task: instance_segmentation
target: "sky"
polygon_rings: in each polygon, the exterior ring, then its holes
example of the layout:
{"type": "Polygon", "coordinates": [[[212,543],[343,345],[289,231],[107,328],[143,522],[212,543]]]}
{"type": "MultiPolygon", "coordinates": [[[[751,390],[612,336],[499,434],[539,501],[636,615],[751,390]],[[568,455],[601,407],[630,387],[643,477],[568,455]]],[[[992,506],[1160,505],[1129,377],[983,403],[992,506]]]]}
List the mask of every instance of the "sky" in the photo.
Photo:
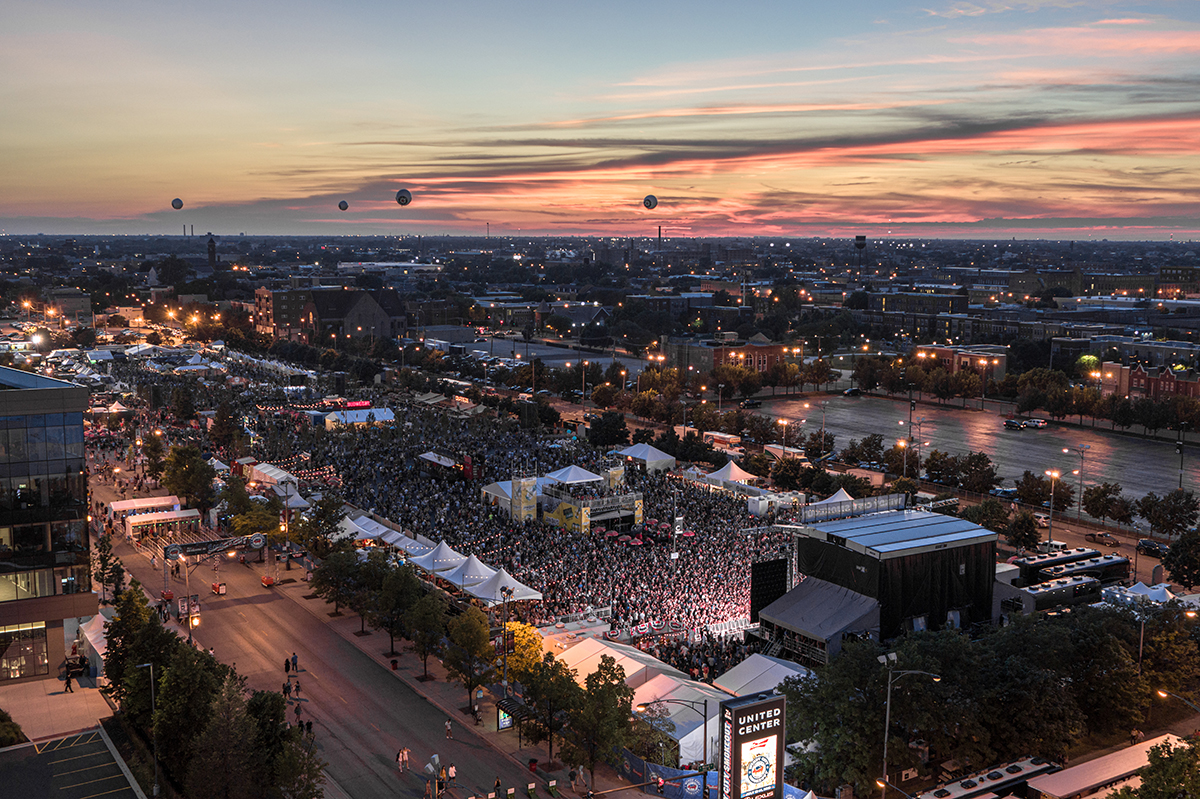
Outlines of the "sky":
{"type": "Polygon", "coordinates": [[[1200,237],[1200,3],[1079,0],[864,2],[674,2],[455,2],[231,2],[0,0],[0,233],[180,235],[185,225],[219,234],[410,235],[643,235],[686,236],[827,236],[1188,240],[1200,237]],[[414,196],[405,208],[394,201],[402,187],[414,196]],[[647,211],[641,200],[652,193],[659,205],[647,211]]]}

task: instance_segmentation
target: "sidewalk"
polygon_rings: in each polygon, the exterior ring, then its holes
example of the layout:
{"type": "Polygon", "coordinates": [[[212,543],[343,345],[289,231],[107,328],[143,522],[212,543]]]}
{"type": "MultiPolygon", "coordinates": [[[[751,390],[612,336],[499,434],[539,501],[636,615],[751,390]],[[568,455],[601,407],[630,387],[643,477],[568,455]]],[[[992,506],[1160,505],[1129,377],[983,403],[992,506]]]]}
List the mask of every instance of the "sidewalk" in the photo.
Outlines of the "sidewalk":
{"type": "Polygon", "coordinates": [[[73,693],[65,693],[63,680],[53,678],[6,685],[0,689],[0,707],[7,711],[31,741],[53,739],[96,727],[100,719],[107,718],[113,714],[113,710],[96,686],[96,681],[88,676],[73,683],[73,693]]]}

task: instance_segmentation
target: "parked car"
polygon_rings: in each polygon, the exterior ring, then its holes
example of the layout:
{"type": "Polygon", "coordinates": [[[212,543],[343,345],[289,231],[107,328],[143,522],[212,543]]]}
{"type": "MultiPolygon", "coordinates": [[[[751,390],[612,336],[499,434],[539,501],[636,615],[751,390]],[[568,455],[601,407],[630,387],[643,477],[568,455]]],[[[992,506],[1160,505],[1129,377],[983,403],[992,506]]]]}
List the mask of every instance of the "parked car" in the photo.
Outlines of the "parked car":
{"type": "Polygon", "coordinates": [[[1017,430],[1024,429],[1026,425],[1023,421],[1015,419],[1006,419],[1003,424],[1005,429],[1015,429],[1017,430]]]}
{"type": "Polygon", "coordinates": [[[853,387],[847,389],[843,391],[843,395],[849,397],[856,397],[861,395],[861,391],[858,387],[853,387]]]}
{"type": "Polygon", "coordinates": [[[747,399],[740,402],[740,407],[744,409],[753,408],[757,408],[762,406],[762,401],[755,399],[747,399]]]}
{"type": "Polygon", "coordinates": [[[1160,559],[1166,555],[1169,550],[1169,545],[1165,543],[1150,539],[1142,539],[1137,542],[1136,549],[1138,553],[1152,556],[1160,559]]]}
{"type": "Polygon", "coordinates": [[[1047,528],[1050,524],[1050,520],[1048,514],[1036,513],[1034,515],[1036,524],[1040,528],[1047,528]]]}
{"type": "Polygon", "coordinates": [[[1090,542],[1110,547],[1116,548],[1120,546],[1119,540],[1107,532],[1088,532],[1084,537],[1090,542]]]}
{"type": "Polygon", "coordinates": [[[1048,426],[1048,422],[1043,419],[1029,419],[1024,422],[1025,426],[1040,429],[1048,426]]]}

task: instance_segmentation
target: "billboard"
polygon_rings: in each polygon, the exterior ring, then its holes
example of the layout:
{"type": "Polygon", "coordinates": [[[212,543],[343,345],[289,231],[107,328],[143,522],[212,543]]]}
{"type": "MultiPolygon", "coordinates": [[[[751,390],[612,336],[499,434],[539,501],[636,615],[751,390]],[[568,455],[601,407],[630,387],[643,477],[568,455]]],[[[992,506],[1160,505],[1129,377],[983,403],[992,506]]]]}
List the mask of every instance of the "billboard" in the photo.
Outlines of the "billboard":
{"type": "Polygon", "coordinates": [[[513,519],[520,521],[537,518],[536,499],[536,478],[513,478],[511,485],[511,515],[513,519]]]}
{"type": "Polygon", "coordinates": [[[785,734],[785,698],[770,692],[731,699],[721,704],[721,726],[720,799],[782,799],[785,734]]]}

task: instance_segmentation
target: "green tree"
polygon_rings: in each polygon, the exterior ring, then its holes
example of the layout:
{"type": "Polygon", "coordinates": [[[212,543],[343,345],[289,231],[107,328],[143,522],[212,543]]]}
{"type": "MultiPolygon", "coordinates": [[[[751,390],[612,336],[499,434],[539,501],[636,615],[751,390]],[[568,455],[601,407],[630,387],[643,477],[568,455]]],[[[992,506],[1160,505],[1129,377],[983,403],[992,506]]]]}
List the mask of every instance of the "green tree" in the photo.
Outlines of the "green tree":
{"type": "Polygon", "coordinates": [[[287,738],[276,761],[277,780],[274,784],[280,799],[324,799],[325,770],[327,764],[315,753],[314,748],[301,740],[300,736],[295,735],[287,738]]]}
{"type": "Polygon", "coordinates": [[[575,672],[546,652],[543,659],[528,670],[524,683],[526,702],[533,714],[522,726],[532,742],[548,741],[548,759],[553,760],[554,736],[559,735],[567,722],[569,711],[579,703],[582,692],[575,680],[575,672]]]}
{"type": "Polygon", "coordinates": [[[961,462],[959,456],[954,456],[936,449],[929,451],[926,457],[924,466],[927,479],[940,484],[951,486],[958,486],[961,474],[961,462]]]}
{"type": "MultiPolygon", "coordinates": [[[[123,585],[125,577],[125,571],[121,560],[114,554],[110,535],[102,534],[98,539],[95,548],[95,557],[93,575],[102,588],[111,590],[115,602],[119,594],[119,589],[123,585]]],[[[102,600],[104,599],[102,590],[102,600]]]]}
{"type": "Polygon", "coordinates": [[[624,414],[616,411],[605,411],[598,420],[592,422],[588,430],[588,440],[593,446],[605,447],[628,444],[629,440],[629,433],[625,421],[624,414]]]}
{"type": "Polygon", "coordinates": [[[215,469],[203,459],[199,450],[192,446],[173,446],[166,461],[162,484],[170,492],[184,499],[186,503],[204,512],[210,508],[215,498],[213,483],[216,475],[215,469]]]}
{"type": "Polygon", "coordinates": [[[1122,488],[1119,483],[1105,483],[1088,487],[1083,491],[1082,502],[1082,509],[1092,517],[1103,521],[1110,516],[1114,500],[1120,497],[1122,488]]]}
{"type": "Polygon", "coordinates": [[[1168,553],[1162,557],[1162,564],[1172,580],[1190,590],[1196,585],[1200,585],[1200,532],[1194,529],[1185,533],[1169,547],[1168,553]]]}
{"type": "Polygon", "coordinates": [[[335,491],[329,491],[324,493],[320,499],[316,501],[311,509],[293,523],[294,540],[300,542],[317,557],[325,557],[335,548],[334,539],[339,532],[341,523],[346,516],[344,498],[335,491]]]}
{"type": "Polygon", "coordinates": [[[144,439],[142,447],[142,453],[145,459],[145,473],[155,480],[160,480],[163,474],[165,466],[163,444],[160,436],[151,434],[144,439]]]}
{"type": "Polygon", "coordinates": [[[248,714],[239,682],[233,675],[228,675],[214,699],[207,722],[195,740],[187,781],[190,795],[212,797],[216,799],[249,799],[258,795],[253,777],[255,770],[253,745],[256,737],[255,721],[248,714]]]}
{"type": "Polygon", "coordinates": [[[162,761],[170,764],[171,772],[181,778],[188,774],[192,758],[196,751],[195,743],[198,735],[206,726],[210,717],[212,705],[223,682],[223,677],[213,667],[213,658],[189,646],[176,646],[168,667],[164,670],[157,695],[157,709],[154,715],[154,723],[162,761]]]}
{"type": "Polygon", "coordinates": [[[283,694],[277,691],[255,691],[246,704],[246,711],[254,726],[253,751],[260,764],[260,776],[264,784],[271,785],[276,784],[278,760],[290,735],[286,715],[286,700],[283,694]]]}
{"type": "Polygon", "coordinates": [[[143,628],[151,623],[153,614],[140,583],[134,579],[128,589],[115,598],[115,612],[111,621],[105,623],[107,650],[105,658],[105,671],[114,699],[119,703],[124,699],[123,680],[128,666],[131,671],[136,638],[143,628]]]}
{"type": "Polygon", "coordinates": [[[1137,513],[1149,523],[1152,530],[1170,538],[1181,534],[1186,530],[1195,526],[1200,513],[1200,503],[1190,491],[1177,489],[1160,498],[1152,491],[1136,503],[1137,513]]]}
{"type": "Polygon", "coordinates": [[[987,497],[978,504],[963,509],[960,514],[961,518],[965,519],[995,532],[1002,532],[1009,526],[1008,521],[1009,512],[1003,503],[993,497],[987,497]]]}
{"type": "Polygon", "coordinates": [[[228,402],[221,402],[215,412],[212,425],[209,429],[209,436],[214,445],[223,450],[227,450],[233,444],[237,431],[234,422],[232,408],[228,402]]]}
{"type": "Polygon", "coordinates": [[[625,671],[610,655],[603,655],[596,669],[586,677],[582,695],[568,709],[570,735],[567,739],[565,753],[567,758],[588,768],[593,785],[596,765],[603,761],[615,766],[619,763],[619,753],[629,740],[633,709],[632,705],[634,690],[627,685],[625,671]]]}
{"type": "Polygon", "coordinates": [[[358,587],[360,568],[357,554],[353,552],[334,552],[322,561],[313,572],[311,584],[312,591],[326,601],[335,604],[335,614],[340,612],[341,605],[349,604],[353,599],[358,587]]]}
{"type": "Polygon", "coordinates": [[[524,683],[525,677],[531,668],[541,661],[543,652],[542,647],[542,637],[536,627],[519,621],[510,621],[505,624],[512,641],[512,650],[508,655],[508,662],[509,679],[524,683]]]}
{"type": "Polygon", "coordinates": [[[15,722],[7,712],[0,708],[0,748],[12,746],[27,740],[19,724],[15,722]]]}
{"type": "Polygon", "coordinates": [[[995,466],[987,455],[982,452],[971,452],[959,460],[960,477],[959,486],[966,490],[985,495],[1001,482],[996,473],[995,466]]]}
{"type": "Polygon", "coordinates": [[[421,597],[422,593],[421,583],[411,565],[404,564],[390,570],[385,577],[373,609],[372,625],[387,631],[390,638],[389,655],[395,656],[395,637],[404,635],[406,629],[404,623],[405,616],[421,597]]]}
{"type": "Polygon", "coordinates": [[[1050,492],[1049,481],[1027,469],[1015,483],[1016,495],[1019,502],[1026,505],[1039,506],[1049,500],[1050,492]]]}
{"type": "Polygon", "coordinates": [[[452,678],[462,683],[467,693],[468,706],[472,705],[472,696],[475,689],[494,680],[496,675],[494,666],[495,652],[489,637],[489,627],[487,617],[477,607],[471,606],[448,623],[448,644],[443,656],[444,664],[452,678]]]}
{"type": "Polygon", "coordinates": [[[188,388],[180,387],[175,389],[172,396],[172,410],[177,419],[183,421],[188,421],[195,418],[196,413],[192,398],[192,393],[188,388]]]}
{"type": "Polygon", "coordinates": [[[1177,799],[1200,796],[1200,739],[1194,737],[1181,741],[1177,746],[1169,740],[1150,749],[1146,766],[1139,770],[1140,785],[1135,788],[1126,786],[1108,795],[1110,799],[1177,799]]]}
{"type": "Polygon", "coordinates": [[[568,317],[558,314],[554,314],[546,320],[545,325],[556,333],[561,337],[566,335],[572,329],[572,322],[568,317]]]}
{"type": "Polygon", "coordinates": [[[1041,542],[1041,535],[1033,515],[1028,511],[1022,510],[1017,513],[1009,523],[1005,531],[1005,536],[1008,542],[1017,549],[1032,550],[1041,542]]]}
{"type": "MultiPolygon", "coordinates": [[[[661,702],[656,701],[644,706],[639,706],[637,714],[633,717],[626,746],[633,753],[647,762],[656,762],[660,759],[666,759],[662,753],[675,750],[675,742],[671,735],[677,726],[670,719],[667,707],[661,702]]],[[[668,762],[661,765],[673,765],[668,762]]]]}
{"type": "Polygon", "coordinates": [[[414,651],[421,660],[424,668],[424,677],[428,679],[427,661],[429,656],[440,653],[446,627],[444,601],[435,594],[427,594],[415,603],[407,615],[405,622],[410,633],[414,651]]]}

